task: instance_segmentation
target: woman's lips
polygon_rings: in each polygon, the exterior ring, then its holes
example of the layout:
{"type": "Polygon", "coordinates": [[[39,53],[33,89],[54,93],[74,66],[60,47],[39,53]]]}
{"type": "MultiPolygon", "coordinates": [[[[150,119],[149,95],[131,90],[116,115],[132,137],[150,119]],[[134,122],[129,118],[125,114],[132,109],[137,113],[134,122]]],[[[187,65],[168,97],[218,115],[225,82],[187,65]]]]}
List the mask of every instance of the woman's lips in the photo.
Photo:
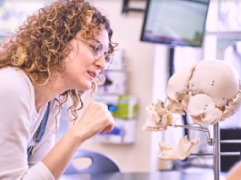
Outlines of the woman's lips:
{"type": "Polygon", "coordinates": [[[94,72],[92,72],[88,71],[88,74],[93,78],[95,78],[97,74],[94,72]]]}

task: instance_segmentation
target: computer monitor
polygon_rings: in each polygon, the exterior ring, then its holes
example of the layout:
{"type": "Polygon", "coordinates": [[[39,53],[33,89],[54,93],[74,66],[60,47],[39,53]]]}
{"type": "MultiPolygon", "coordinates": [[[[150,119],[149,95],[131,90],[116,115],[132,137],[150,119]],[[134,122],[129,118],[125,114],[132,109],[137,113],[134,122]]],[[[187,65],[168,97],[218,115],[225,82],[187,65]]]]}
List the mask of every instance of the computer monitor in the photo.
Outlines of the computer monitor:
{"type": "Polygon", "coordinates": [[[209,0],[147,0],[147,6],[145,11],[144,22],[142,28],[141,37],[141,41],[165,44],[171,46],[185,46],[200,47],[202,46],[203,38],[205,32],[206,20],[209,4],[209,0]]]}

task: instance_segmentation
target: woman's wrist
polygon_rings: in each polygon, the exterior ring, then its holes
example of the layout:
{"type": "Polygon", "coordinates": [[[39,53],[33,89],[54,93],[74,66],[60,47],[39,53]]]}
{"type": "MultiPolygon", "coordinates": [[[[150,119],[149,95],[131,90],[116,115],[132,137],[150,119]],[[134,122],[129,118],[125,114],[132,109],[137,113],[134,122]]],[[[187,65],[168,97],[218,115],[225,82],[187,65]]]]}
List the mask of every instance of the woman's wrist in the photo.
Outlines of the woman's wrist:
{"type": "Polygon", "coordinates": [[[83,143],[84,141],[88,139],[88,137],[86,137],[88,133],[85,129],[79,128],[76,124],[72,126],[70,130],[73,137],[79,144],[79,145],[83,143]]]}

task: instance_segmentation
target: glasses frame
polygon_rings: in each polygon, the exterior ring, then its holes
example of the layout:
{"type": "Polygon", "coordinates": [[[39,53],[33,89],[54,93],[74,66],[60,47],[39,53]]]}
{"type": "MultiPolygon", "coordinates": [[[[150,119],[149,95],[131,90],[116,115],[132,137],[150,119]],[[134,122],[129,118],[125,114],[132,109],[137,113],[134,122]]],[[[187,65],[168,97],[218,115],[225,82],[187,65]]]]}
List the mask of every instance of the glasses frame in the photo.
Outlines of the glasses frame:
{"type": "Polygon", "coordinates": [[[100,55],[96,54],[95,53],[97,52],[93,52],[94,56],[96,57],[93,57],[97,60],[104,56],[105,60],[106,65],[107,63],[107,69],[112,62],[113,60],[113,54],[111,53],[105,53],[103,49],[103,44],[101,42],[97,43],[93,42],[77,37],[76,38],[76,39],[84,42],[91,45],[94,45],[94,48],[97,49],[98,49],[99,45],[101,48],[100,55]]]}

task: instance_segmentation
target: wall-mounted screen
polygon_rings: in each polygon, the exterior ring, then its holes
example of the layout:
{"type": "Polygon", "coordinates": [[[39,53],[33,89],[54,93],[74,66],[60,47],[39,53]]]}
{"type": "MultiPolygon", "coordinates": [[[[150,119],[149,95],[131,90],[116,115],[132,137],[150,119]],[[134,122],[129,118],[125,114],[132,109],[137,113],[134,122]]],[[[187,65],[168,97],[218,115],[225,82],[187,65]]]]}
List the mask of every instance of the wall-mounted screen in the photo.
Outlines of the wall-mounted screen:
{"type": "Polygon", "coordinates": [[[172,46],[187,46],[200,47],[202,46],[203,38],[205,32],[206,20],[209,4],[209,0],[147,0],[147,6],[145,12],[144,21],[142,29],[141,37],[141,41],[146,41],[148,42],[166,44],[172,46]]]}

